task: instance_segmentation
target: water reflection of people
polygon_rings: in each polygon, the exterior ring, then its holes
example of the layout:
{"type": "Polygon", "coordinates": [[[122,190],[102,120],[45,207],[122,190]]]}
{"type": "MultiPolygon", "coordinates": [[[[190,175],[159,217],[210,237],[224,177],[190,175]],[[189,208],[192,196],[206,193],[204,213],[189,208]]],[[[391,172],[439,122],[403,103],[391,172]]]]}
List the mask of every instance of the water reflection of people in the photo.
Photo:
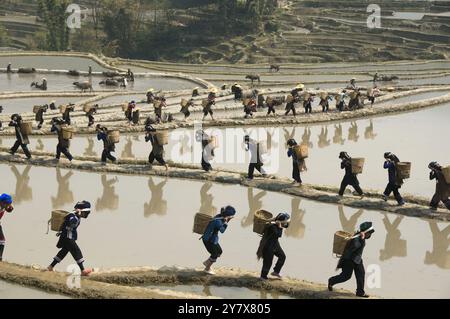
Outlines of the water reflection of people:
{"type": "Polygon", "coordinates": [[[206,285],[204,285],[203,288],[202,293],[203,291],[204,295],[209,297],[212,296],[212,293],[210,289],[210,286],[206,285]]]}
{"type": "Polygon", "coordinates": [[[313,148],[313,143],[311,141],[311,129],[309,127],[305,127],[304,132],[302,136],[302,143],[308,145],[309,148],[313,148]]]}
{"type": "Polygon", "coordinates": [[[358,127],[356,122],[352,122],[348,130],[348,140],[350,140],[356,142],[357,142],[359,138],[358,131],[358,127]]]}
{"type": "Polygon", "coordinates": [[[213,200],[214,198],[212,194],[208,194],[213,184],[209,181],[203,184],[200,190],[201,206],[200,204],[199,212],[208,215],[213,216],[217,212],[217,208],[213,205],[213,200]]]}
{"type": "Polygon", "coordinates": [[[192,145],[190,145],[190,139],[188,135],[189,134],[182,134],[184,135],[180,137],[179,141],[180,145],[179,152],[180,156],[184,155],[185,154],[190,154],[192,151],[192,145]]]}
{"type": "Polygon", "coordinates": [[[278,143],[274,140],[273,139],[274,129],[272,128],[268,128],[270,129],[266,129],[267,137],[267,148],[270,153],[272,149],[272,148],[276,148],[278,145],[278,143]],[[270,130],[271,132],[268,131],[270,130]]]}
{"type": "Polygon", "coordinates": [[[305,214],[305,210],[301,209],[300,208],[301,199],[297,197],[293,197],[291,201],[291,221],[289,227],[285,231],[286,236],[301,239],[304,237],[306,227],[304,223],[303,224],[303,219],[305,214]]]}
{"type": "Polygon", "coordinates": [[[95,207],[97,211],[106,210],[117,210],[119,203],[119,196],[115,193],[115,189],[114,185],[119,181],[117,176],[108,180],[106,174],[102,174],[101,179],[102,186],[103,188],[103,192],[101,197],[97,199],[96,203],[96,207],[95,207]]]}
{"type": "Polygon", "coordinates": [[[374,131],[373,121],[371,120],[370,119],[370,123],[368,127],[366,127],[365,132],[365,139],[370,139],[374,140],[377,135],[374,131]]]}
{"type": "Polygon", "coordinates": [[[135,157],[132,151],[133,142],[130,136],[127,136],[125,145],[124,146],[122,153],[121,152],[121,157],[124,158],[133,158],[135,157]]]}
{"type": "Polygon", "coordinates": [[[21,175],[15,165],[11,165],[11,170],[15,176],[16,182],[15,194],[13,197],[15,203],[18,204],[22,202],[32,201],[32,188],[28,185],[30,180],[29,174],[32,166],[27,164],[21,175]]]}
{"type": "Polygon", "coordinates": [[[44,149],[44,144],[41,139],[37,139],[37,141],[35,149],[39,151],[43,151],[44,149]]]}
{"type": "Polygon", "coordinates": [[[167,201],[163,199],[163,189],[167,182],[167,178],[163,179],[159,184],[155,184],[152,177],[149,177],[148,184],[149,189],[151,192],[151,198],[149,203],[144,203],[144,216],[149,218],[152,214],[161,215],[165,215],[167,212],[167,201]]]}
{"type": "Polygon", "coordinates": [[[388,215],[384,213],[383,221],[386,231],[386,236],[384,249],[380,249],[380,261],[388,260],[393,257],[405,257],[407,254],[407,249],[406,240],[401,239],[401,233],[398,228],[404,216],[397,216],[393,222],[390,221],[388,215]]]}
{"type": "Polygon", "coordinates": [[[430,251],[426,251],[424,263],[427,265],[432,264],[436,265],[440,268],[446,269],[450,269],[450,252],[449,248],[450,244],[450,225],[447,225],[444,229],[440,230],[436,221],[429,221],[429,226],[432,233],[433,239],[433,249],[430,253],[430,251]]]}
{"type": "Polygon", "coordinates": [[[339,144],[344,145],[345,139],[343,139],[342,134],[343,136],[343,132],[342,125],[340,124],[336,125],[335,126],[335,131],[333,139],[333,143],[335,144],[339,144]]]}
{"type": "Polygon", "coordinates": [[[294,139],[295,135],[296,128],[295,127],[293,128],[292,129],[290,134],[286,128],[283,128],[284,133],[285,141],[286,142],[291,139],[294,139]]]}
{"type": "Polygon", "coordinates": [[[241,221],[241,226],[243,227],[247,227],[253,224],[253,221],[254,213],[262,208],[262,198],[268,193],[265,191],[259,191],[255,196],[254,193],[254,188],[250,187],[248,188],[247,189],[247,195],[249,210],[248,215],[244,217],[241,221]]]}
{"type": "Polygon", "coordinates": [[[92,137],[88,137],[87,139],[88,145],[85,150],[83,154],[85,156],[97,156],[97,152],[94,149],[94,139],[92,137]]]}
{"type": "Polygon", "coordinates": [[[56,197],[51,197],[52,204],[53,208],[57,209],[67,204],[74,202],[74,198],[73,193],[69,188],[69,184],[70,178],[74,172],[70,171],[63,176],[61,172],[60,168],[56,167],[56,178],[58,186],[58,189],[56,197]]]}
{"type": "Polygon", "coordinates": [[[343,231],[350,233],[354,233],[357,227],[356,227],[358,220],[362,215],[364,211],[362,210],[364,209],[360,209],[354,214],[349,218],[347,218],[344,212],[344,210],[343,205],[339,205],[338,208],[339,214],[339,218],[341,225],[343,231]]]}
{"type": "Polygon", "coordinates": [[[328,128],[327,126],[321,128],[321,132],[318,136],[318,146],[319,148],[323,148],[329,146],[331,142],[328,138],[328,128]]]}

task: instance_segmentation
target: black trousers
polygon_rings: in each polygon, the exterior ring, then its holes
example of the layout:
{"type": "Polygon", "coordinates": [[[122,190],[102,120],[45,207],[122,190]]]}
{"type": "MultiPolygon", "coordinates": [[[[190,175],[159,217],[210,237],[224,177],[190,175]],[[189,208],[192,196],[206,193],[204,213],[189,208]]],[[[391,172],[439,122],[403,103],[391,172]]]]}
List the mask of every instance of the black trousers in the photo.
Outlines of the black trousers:
{"type": "Polygon", "coordinates": [[[202,155],[201,166],[203,170],[205,170],[207,172],[213,169],[212,168],[212,167],[210,163],[205,161],[203,155],[202,153],[202,155]]]}
{"type": "Polygon", "coordinates": [[[190,111],[186,110],[188,111],[186,111],[183,113],[185,118],[188,118],[190,115],[191,114],[190,111]]]}
{"type": "Polygon", "coordinates": [[[388,183],[384,192],[384,195],[388,197],[393,191],[394,196],[398,203],[404,202],[403,201],[403,199],[400,193],[399,194],[399,189],[400,187],[394,183],[388,183]]]}
{"type": "Polygon", "coordinates": [[[285,262],[286,258],[286,256],[284,252],[279,243],[277,243],[273,250],[271,249],[263,252],[263,264],[261,272],[261,277],[267,277],[268,274],[272,265],[274,256],[278,258],[275,266],[273,270],[274,270],[275,273],[280,273],[281,270],[285,262]]]}
{"type": "Polygon", "coordinates": [[[375,97],[368,97],[368,99],[371,103],[371,105],[373,105],[375,101],[375,97]]]}
{"type": "Polygon", "coordinates": [[[301,183],[302,183],[302,181],[300,176],[300,172],[299,165],[295,162],[293,162],[293,166],[292,177],[296,182],[301,183]]]}
{"type": "Polygon", "coordinates": [[[274,106],[269,106],[268,104],[268,110],[267,115],[270,115],[271,113],[276,114],[275,111],[275,110],[274,106]]]}
{"type": "Polygon", "coordinates": [[[211,242],[203,240],[204,245],[207,250],[210,254],[210,259],[213,263],[214,262],[221,256],[223,252],[221,247],[219,244],[215,244],[211,242]]]}
{"type": "Polygon", "coordinates": [[[61,262],[66,256],[69,252],[70,252],[75,261],[79,264],[84,262],[84,259],[81,250],[77,244],[75,240],[66,238],[60,238],[57,245],[58,248],[62,248],[60,250],[54,258],[55,262],[61,262]]]}
{"type": "Polygon", "coordinates": [[[305,113],[312,113],[312,107],[310,103],[309,103],[304,106],[305,110],[305,113]]]}
{"type": "Polygon", "coordinates": [[[442,201],[444,205],[445,205],[448,210],[450,210],[450,199],[442,199],[440,195],[435,193],[431,200],[430,205],[430,207],[437,208],[439,204],[440,201],[442,201]]]}
{"type": "Polygon", "coordinates": [[[254,175],[254,171],[255,169],[259,171],[259,172],[263,174],[262,169],[262,167],[261,163],[250,163],[248,169],[248,177],[249,179],[253,179],[254,175]]]}
{"type": "Polygon", "coordinates": [[[324,112],[328,112],[329,110],[329,105],[327,102],[326,104],[322,104],[322,111],[324,112]]]}
{"type": "Polygon", "coordinates": [[[102,162],[106,163],[107,159],[111,160],[113,162],[117,161],[116,160],[116,158],[112,155],[110,150],[106,149],[104,149],[102,153],[101,160],[102,162]]]}
{"type": "Polygon", "coordinates": [[[94,117],[91,115],[88,116],[88,122],[89,120],[88,125],[88,127],[92,126],[94,123],[94,117]]]}
{"type": "Polygon", "coordinates": [[[43,118],[42,120],[41,118],[38,122],[38,128],[40,129],[42,126],[44,122],[43,118]]]}
{"type": "Polygon", "coordinates": [[[339,275],[329,278],[329,285],[334,286],[334,285],[348,281],[351,278],[353,271],[355,274],[357,286],[356,294],[361,295],[365,294],[364,288],[365,276],[365,271],[364,266],[362,261],[359,265],[355,263],[351,260],[344,260],[342,263],[342,271],[339,275]]]}
{"type": "Polygon", "coordinates": [[[61,153],[62,153],[66,156],[69,161],[72,161],[73,157],[69,151],[67,147],[63,147],[58,144],[56,148],[56,159],[60,159],[61,153]]]}
{"type": "Polygon", "coordinates": [[[150,164],[153,164],[154,160],[157,160],[161,165],[165,165],[166,163],[162,156],[162,155],[158,154],[160,155],[155,155],[153,151],[149,154],[149,155],[148,159],[150,164]]]}
{"type": "Polygon", "coordinates": [[[18,150],[19,146],[21,147],[23,151],[27,158],[31,158],[31,154],[29,150],[28,149],[27,144],[23,144],[19,142],[21,141],[16,140],[16,141],[12,148],[11,147],[11,151],[13,154],[18,150]]]}
{"type": "Polygon", "coordinates": [[[344,107],[344,102],[343,101],[339,103],[337,107],[337,108],[339,111],[343,111],[344,107]]]}
{"type": "Polygon", "coordinates": [[[288,115],[291,110],[294,116],[296,116],[296,110],[294,105],[293,104],[289,106],[288,106],[286,111],[285,114],[286,115],[288,115]]]}
{"type": "Polygon", "coordinates": [[[345,190],[348,185],[352,186],[359,195],[363,195],[363,192],[361,188],[357,179],[355,178],[349,178],[345,176],[341,183],[340,189],[339,191],[339,195],[343,195],[345,190]]]}

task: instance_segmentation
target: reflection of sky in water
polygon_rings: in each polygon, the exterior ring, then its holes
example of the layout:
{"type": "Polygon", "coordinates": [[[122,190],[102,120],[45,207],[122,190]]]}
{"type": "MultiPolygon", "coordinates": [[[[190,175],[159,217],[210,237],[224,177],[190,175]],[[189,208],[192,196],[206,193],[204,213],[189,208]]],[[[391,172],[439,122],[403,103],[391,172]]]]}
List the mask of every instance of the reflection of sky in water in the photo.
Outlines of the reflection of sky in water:
{"type": "Polygon", "coordinates": [[[5,281],[0,281],[0,298],[3,299],[68,299],[68,297],[60,295],[49,293],[43,291],[22,286],[9,283],[5,281]]]}
{"type": "MultiPolygon", "coordinates": [[[[323,283],[332,275],[337,261],[331,254],[333,233],[338,229],[353,230],[362,222],[369,220],[374,222],[376,232],[367,245],[365,252],[365,265],[379,264],[382,271],[382,289],[368,289],[369,293],[385,296],[406,297],[450,297],[447,273],[450,268],[449,236],[450,228],[447,224],[372,211],[365,211],[295,198],[285,195],[231,185],[222,185],[202,182],[139,176],[120,176],[81,172],[74,171],[72,176],[67,169],[59,172],[53,168],[34,167],[24,172],[25,166],[17,166],[18,178],[11,165],[1,164],[0,171],[2,175],[3,191],[12,193],[16,200],[16,208],[13,214],[3,217],[2,224],[8,241],[5,257],[8,261],[28,264],[35,263],[46,266],[57,251],[55,245],[57,240],[53,232],[45,236],[48,219],[53,208],[70,209],[75,201],[86,199],[92,202],[94,209],[88,220],[82,220],[79,242],[89,266],[99,267],[152,265],[156,266],[173,265],[200,267],[207,254],[197,235],[192,233],[193,217],[199,211],[216,211],[224,205],[231,204],[235,206],[238,213],[226,233],[220,237],[224,253],[217,265],[260,271],[261,264],[256,261],[255,254],[260,238],[252,232],[251,222],[253,211],[262,208],[275,213],[286,211],[292,214],[292,224],[281,239],[281,243],[287,255],[287,260],[283,273],[286,275],[323,283]],[[32,189],[32,194],[24,195],[25,188],[32,189]]],[[[57,269],[63,270],[73,262],[69,256],[57,269]]],[[[355,284],[353,279],[342,286],[353,291],[355,284]]]]}

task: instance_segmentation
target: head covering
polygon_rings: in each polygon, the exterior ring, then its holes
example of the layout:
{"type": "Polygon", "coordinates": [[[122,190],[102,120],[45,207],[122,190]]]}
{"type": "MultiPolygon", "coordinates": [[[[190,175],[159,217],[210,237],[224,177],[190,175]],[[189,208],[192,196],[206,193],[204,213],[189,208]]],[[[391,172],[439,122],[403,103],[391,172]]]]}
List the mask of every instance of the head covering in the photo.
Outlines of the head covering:
{"type": "Polygon", "coordinates": [[[8,204],[12,204],[12,199],[11,195],[4,193],[0,195],[0,202],[4,202],[8,204]]]}
{"type": "Polygon", "coordinates": [[[246,142],[248,142],[250,140],[250,136],[249,135],[245,135],[244,140],[246,142]]]}
{"type": "Polygon", "coordinates": [[[155,90],[152,88],[150,88],[146,91],[149,92],[153,92],[155,90]]]}
{"type": "Polygon", "coordinates": [[[347,152],[340,152],[339,157],[341,159],[349,159],[351,158],[347,152]]]}
{"type": "Polygon", "coordinates": [[[238,88],[242,88],[243,87],[239,84],[235,84],[234,86],[238,88]]]}
{"type": "Polygon", "coordinates": [[[217,88],[213,87],[212,86],[209,90],[209,93],[217,93],[218,92],[217,88]]]}
{"type": "Polygon", "coordinates": [[[429,162],[428,168],[431,169],[440,169],[441,167],[441,166],[438,162],[434,161],[430,163],[429,162]]]}
{"type": "Polygon", "coordinates": [[[221,207],[221,215],[225,217],[230,217],[235,215],[236,213],[236,211],[234,207],[231,206],[221,207]]]}
{"type": "Polygon", "coordinates": [[[296,89],[303,89],[304,88],[304,84],[300,83],[299,82],[295,88],[296,89]]]}
{"type": "Polygon", "coordinates": [[[86,217],[90,214],[91,210],[91,206],[90,202],[83,200],[84,201],[77,202],[74,207],[74,209],[79,210],[81,210],[81,212],[85,212],[86,213],[86,217]]]}
{"type": "Polygon", "coordinates": [[[363,232],[367,234],[371,234],[375,232],[374,228],[373,230],[372,222],[364,222],[360,225],[359,230],[359,232],[363,232]]]}
{"type": "Polygon", "coordinates": [[[193,90],[198,90],[200,88],[198,87],[194,87],[193,90]]]}
{"type": "Polygon", "coordinates": [[[287,228],[289,227],[290,219],[290,215],[287,213],[280,213],[275,217],[274,221],[279,222],[280,222],[283,228],[287,228]]]}
{"type": "Polygon", "coordinates": [[[289,146],[293,146],[297,145],[297,143],[295,139],[290,139],[287,141],[287,145],[289,146]]]}

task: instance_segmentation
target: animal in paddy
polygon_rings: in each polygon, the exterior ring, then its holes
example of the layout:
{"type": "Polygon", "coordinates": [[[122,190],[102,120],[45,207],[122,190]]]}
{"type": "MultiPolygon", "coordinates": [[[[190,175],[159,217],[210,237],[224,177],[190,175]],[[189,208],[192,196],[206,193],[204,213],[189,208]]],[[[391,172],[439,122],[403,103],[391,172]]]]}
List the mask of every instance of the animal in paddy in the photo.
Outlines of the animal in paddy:
{"type": "Polygon", "coordinates": [[[73,85],[79,89],[83,92],[86,92],[88,89],[91,93],[93,90],[93,88],[91,83],[87,81],[83,82],[73,82],[73,85]]]}
{"type": "Polygon", "coordinates": [[[259,75],[255,74],[248,74],[250,75],[246,75],[245,79],[247,79],[251,80],[252,86],[254,83],[254,81],[258,81],[258,84],[260,84],[261,80],[259,75]]]}

